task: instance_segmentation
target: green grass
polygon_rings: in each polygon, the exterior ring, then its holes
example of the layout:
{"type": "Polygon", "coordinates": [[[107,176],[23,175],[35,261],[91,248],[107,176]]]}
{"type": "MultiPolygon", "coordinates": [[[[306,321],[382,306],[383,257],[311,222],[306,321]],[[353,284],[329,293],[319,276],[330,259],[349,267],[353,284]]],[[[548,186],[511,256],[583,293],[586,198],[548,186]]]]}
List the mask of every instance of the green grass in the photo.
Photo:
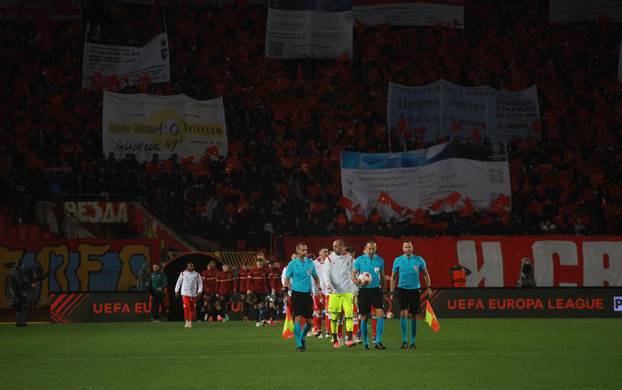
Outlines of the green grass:
{"type": "Polygon", "coordinates": [[[518,320],[463,319],[459,320],[441,320],[441,331],[434,335],[424,322],[420,322],[416,351],[400,351],[399,320],[386,321],[384,342],[388,350],[381,351],[358,348],[334,350],[327,340],[308,340],[306,353],[297,353],[291,340],[285,341],[280,338],[281,327],[255,328],[254,324],[230,323],[199,323],[192,329],[184,329],[182,323],[75,324],[71,325],[37,324],[24,328],[0,324],[0,388],[5,389],[219,389],[226,388],[283,390],[286,386],[296,389],[356,389],[366,384],[368,388],[461,389],[619,389],[622,382],[622,321],[595,319],[518,320]]]}

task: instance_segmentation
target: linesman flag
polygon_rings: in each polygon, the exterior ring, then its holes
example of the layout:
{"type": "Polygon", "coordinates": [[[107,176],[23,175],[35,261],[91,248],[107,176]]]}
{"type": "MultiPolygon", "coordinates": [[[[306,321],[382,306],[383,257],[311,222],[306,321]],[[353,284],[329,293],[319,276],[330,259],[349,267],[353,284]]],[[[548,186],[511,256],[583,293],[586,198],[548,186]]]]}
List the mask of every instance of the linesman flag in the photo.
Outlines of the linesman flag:
{"type": "Polygon", "coordinates": [[[291,309],[289,300],[288,299],[286,306],[286,317],[283,326],[282,336],[284,340],[290,339],[294,337],[294,325],[292,317],[291,309]]]}
{"type": "Polygon", "coordinates": [[[440,325],[437,319],[429,301],[430,300],[426,300],[426,305],[425,320],[434,332],[438,332],[440,329],[440,325]]]}

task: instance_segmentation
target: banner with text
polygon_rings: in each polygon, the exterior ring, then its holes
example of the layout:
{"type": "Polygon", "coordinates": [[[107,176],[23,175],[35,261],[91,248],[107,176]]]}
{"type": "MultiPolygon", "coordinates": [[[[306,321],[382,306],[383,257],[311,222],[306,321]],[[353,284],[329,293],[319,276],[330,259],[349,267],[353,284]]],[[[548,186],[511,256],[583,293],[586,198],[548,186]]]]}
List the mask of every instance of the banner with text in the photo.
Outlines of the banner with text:
{"type": "MultiPolygon", "coordinates": [[[[511,191],[507,156],[504,144],[494,144],[490,146],[469,145],[457,143],[445,143],[424,149],[398,153],[367,153],[343,152],[341,158],[341,179],[343,196],[352,202],[354,211],[364,216],[369,216],[374,210],[378,211],[384,220],[394,219],[403,220],[412,217],[415,210],[419,209],[439,212],[432,207],[438,199],[444,199],[456,191],[464,199],[469,198],[475,209],[488,209],[493,201],[501,195],[511,197],[511,191]]],[[[352,210],[348,210],[348,216],[352,218],[352,210]]]]}
{"type": "Polygon", "coordinates": [[[592,0],[588,1],[582,0],[550,0],[549,13],[549,21],[552,23],[557,23],[576,22],[588,20],[596,20],[602,16],[608,16],[613,22],[618,23],[622,22],[622,2],[619,0],[592,0]]]}
{"type": "Polygon", "coordinates": [[[384,24],[399,26],[413,25],[414,26],[431,26],[440,25],[462,29],[464,29],[464,5],[462,0],[450,1],[440,1],[430,0],[426,1],[416,0],[352,0],[353,18],[366,26],[373,26],[384,24]]]}
{"type": "Polygon", "coordinates": [[[149,270],[151,261],[159,261],[160,240],[136,240],[108,241],[88,239],[84,240],[51,240],[43,242],[0,242],[0,309],[7,309],[11,300],[7,296],[7,279],[14,264],[21,260],[23,268],[39,263],[45,272],[49,272],[49,277],[37,285],[36,294],[42,304],[48,304],[50,292],[101,292],[134,291],[137,286],[137,280],[144,272],[149,270]]]}
{"type": "Polygon", "coordinates": [[[227,137],[223,99],[219,98],[208,100],[196,100],[184,95],[161,96],[142,94],[121,94],[104,91],[102,130],[103,154],[112,152],[118,157],[134,153],[139,161],[149,161],[154,153],[158,153],[161,159],[168,159],[173,153],[181,158],[193,156],[200,158],[209,153],[227,156],[227,137]]]}
{"type": "Polygon", "coordinates": [[[505,142],[514,137],[521,138],[540,135],[538,133],[540,118],[537,87],[533,86],[521,91],[510,92],[496,90],[488,86],[474,87],[464,87],[442,80],[424,86],[420,87],[411,87],[389,82],[387,109],[387,121],[390,132],[397,135],[402,140],[418,134],[427,142],[432,142],[442,138],[470,139],[479,142],[486,136],[493,142],[505,142]]]}
{"type": "Polygon", "coordinates": [[[64,209],[65,213],[75,218],[78,222],[95,224],[128,223],[128,204],[124,202],[78,201],[76,202],[63,202],[64,209]]]}
{"type": "Polygon", "coordinates": [[[144,43],[142,38],[132,42],[115,35],[103,26],[86,23],[86,37],[84,43],[84,54],[82,58],[82,88],[88,88],[92,86],[95,78],[115,77],[119,79],[119,86],[136,85],[142,82],[143,78],[148,77],[150,83],[166,83],[171,81],[170,58],[168,46],[168,35],[164,32],[151,37],[144,43]]]}
{"type": "MultiPolygon", "coordinates": [[[[514,236],[510,237],[494,236],[470,236],[456,237],[445,236],[432,238],[404,237],[413,241],[415,253],[423,257],[426,261],[433,288],[451,287],[450,268],[458,264],[467,267],[472,273],[466,277],[466,287],[515,287],[519,277],[521,260],[526,257],[532,260],[536,285],[540,287],[604,287],[611,286],[622,287],[622,236],[514,236]]],[[[318,253],[319,249],[326,247],[330,248],[334,239],[342,238],[360,255],[366,242],[373,239],[378,245],[378,254],[384,258],[386,272],[390,274],[393,260],[402,254],[403,239],[378,236],[330,237],[294,237],[286,236],[283,241],[285,253],[293,253],[297,242],[303,242],[308,245],[309,253],[318,253]]]]}
{"type": "Polygon", "coordinates": [[[622,288],[574,288],[570,289],[558,288],[499,288],[477,289],[444,289],[434,291],[430,300],[436,315],[440,318],[622,318],[622,288]]]}
{"type": "Polygon", "coordinates": [[[148,321],[151,308],[151,301],[149,295],[144,292],[94,293],[62,293],[50,293],[50,322],[63,324],[85,322],[137,322],[148,321]]]}
{"type": "Polygon", "coordinates": [[[276,58],[338,58],[344,53],[351,57],[352,53],[353,34],[352,17],[352,0],[330,0],[326,1],[312,0],[271,0],[269,6],[266,33],[265,56],[276,58]]]}

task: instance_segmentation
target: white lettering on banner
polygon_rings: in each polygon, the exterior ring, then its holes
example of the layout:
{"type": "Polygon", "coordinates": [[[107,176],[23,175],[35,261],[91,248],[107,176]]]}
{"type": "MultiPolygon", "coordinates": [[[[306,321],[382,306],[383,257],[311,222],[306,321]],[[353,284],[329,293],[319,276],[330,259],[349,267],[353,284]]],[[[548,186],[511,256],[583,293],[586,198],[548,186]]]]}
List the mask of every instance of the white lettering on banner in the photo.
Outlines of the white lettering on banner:
{"type": "MultiPolygon", "coordinates": [[[[567,266],[578,266],[578,261],[577,248],[575,242],[565,241],[536,241],[533,245],[534,278],[536,282],[536,286],[555,286],[560,285],[561,281],[556,284],[554,274],[554,255],[558,256],[560,265],[567,266]]],[[[572,285],[577,286],[578,280],[574,281],[564,281],[564,286],[572,285]]]]}
{"type": "Polygon", "coordinates": [[[606,281],[609,286],[617,286],[622,285],[622,242],[583,242],[584,275],[583,286],[604,286],[606,281]],[[604,263],[607,258],[608,266],[604,263]]]}
{"type": "Polygon", "coordinates": [[[459,240],[457,244],[458,262],[472,271],[466,278],[466,283],[467,287],[478,287],[482,280],[485,287],[504,287],[503,264],[503,257],[500,242],[481,242],[483,261],[481,269],[478,265],[476,247],[476,241],[459,240]]]}
{"type": "Polygon", "coordinates": [[[123,202],[64,202],[64,209],[66,213],[72,216],[82,223],[128,223],[127,203],[123,202]]]}

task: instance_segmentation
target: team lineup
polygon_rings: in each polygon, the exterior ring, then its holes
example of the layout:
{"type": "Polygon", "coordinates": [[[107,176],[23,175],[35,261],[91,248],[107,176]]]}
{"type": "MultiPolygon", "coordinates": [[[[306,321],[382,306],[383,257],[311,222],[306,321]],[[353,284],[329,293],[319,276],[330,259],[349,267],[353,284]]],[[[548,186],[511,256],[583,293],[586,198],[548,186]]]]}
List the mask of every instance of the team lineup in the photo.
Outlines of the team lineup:
{"type": "MultiPolygon", "coordinates": [[[[284,306],[293,319],[293,335],[298,353],[306,351],[306,336],[330,339],[334,348],[349,347],[362,343],[364,350],[370,350],[368,325],[371,320],[373,349],[383,350],[387,348],[381,343],[386,318],[391,318],[392,313],[384,311],[385,293],[391,300],[395,294],[399,308],[400,326],[402,339],[401,350],[416,349],[417,315],[420,311],[420,274],[425,282],[426,294],[431,295],[430,276],[423,258],[413,253],[412,241],[404,241],[402,245],[403,254],[394,260],[390,276],[386,276],[384,259],[377,254],[378,248],[373,240],[366,243],[363,254],[355,258],[352,250],[348,249],[341,238],[332,243],[332,253],[326,248],[321,249],[316,259],[309,255],[306,243],[298,243],[289,263],[282,269],[279,280],[263,287],[267,294],[280,297],[272,307],[284,306]],[[324,336],[322,332],[322,323],[326,324],[324,336]]],[[[189,263],[187,269],[180,274],[175,289],[176,296],[181,295],[184,309],[185,327],[191,328],[195,313],[197,297],[204,294],[204,277],[194,271],[193,263],[189,263]]],[[[261,303],[264,299],[258,299],[255,308],[258,327],[267,316],[265,308],[261,303]]],[[[217,272],[214,264],[210,263],[204,274],[217,272]]],[[[269,316],[271,321],[279,311],[275,309],[269,316]]],[[[240,287],[240,291],[246,291],[249,296],[253,290],[240,287]]],[[[258,271],[263,266],[258,258],[258,271]]]]}

